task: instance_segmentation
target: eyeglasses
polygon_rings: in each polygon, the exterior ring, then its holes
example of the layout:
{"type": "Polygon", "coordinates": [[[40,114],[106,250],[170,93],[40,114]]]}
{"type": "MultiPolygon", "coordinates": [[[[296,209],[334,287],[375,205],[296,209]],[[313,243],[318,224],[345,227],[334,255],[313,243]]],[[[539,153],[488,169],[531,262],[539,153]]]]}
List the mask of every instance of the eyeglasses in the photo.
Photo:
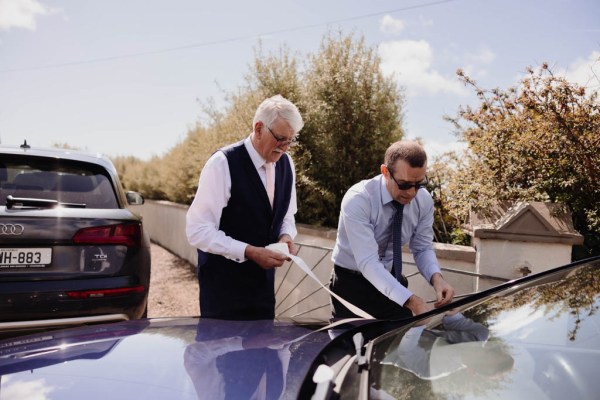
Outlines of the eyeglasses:
{"type": "Polygon", "coordinates": [[[427,186],[428,182],[428,177],[426,176],[425,175],[425,179],[419,182],[414,183],[406,182],[404,181],[400,183],[394,178],[392,169],[388,167],[388,172],[390,176],[400,190],[408,190],[414,187],[416,192],[419,189],[427,186]]]}
{"type": "Polygon", "coordinates": [[[282,145],[283,146],[289,145],[290,147],[295,146],[298,142],[298,140],[296,136],[291,137],[293,138],[288,139],[284,137],[281,137],[277,135],[272,131],[270,127],[267,126],[267,128],[277,142],[278,145],[282,145]]]}

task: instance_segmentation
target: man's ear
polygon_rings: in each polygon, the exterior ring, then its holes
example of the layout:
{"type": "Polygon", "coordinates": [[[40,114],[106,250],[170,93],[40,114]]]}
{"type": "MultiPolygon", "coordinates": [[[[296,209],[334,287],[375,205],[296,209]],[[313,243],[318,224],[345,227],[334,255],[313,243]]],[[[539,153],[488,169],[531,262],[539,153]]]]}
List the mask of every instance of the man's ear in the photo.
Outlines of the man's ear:
{"type": "Polygon", "coordinates": [[[386,165],[385,164],[381,164],[380,168],[381,172],[384,176],[384,177],[389,178],[388,175],[389,172],[386,165]]]}
{"type": "Polygon", "coordinates": [[[254,134],[258,136],[259,138],[262,133],[262,129],[264,125],[262,121],[257,121],[254,126],[254,134]]]}

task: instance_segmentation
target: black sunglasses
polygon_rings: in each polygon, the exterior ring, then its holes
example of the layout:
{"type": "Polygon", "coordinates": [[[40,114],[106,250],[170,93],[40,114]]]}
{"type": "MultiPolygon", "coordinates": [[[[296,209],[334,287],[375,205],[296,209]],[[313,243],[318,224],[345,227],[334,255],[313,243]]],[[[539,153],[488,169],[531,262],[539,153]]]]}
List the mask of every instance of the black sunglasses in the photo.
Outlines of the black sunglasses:
{"type": "Polygon", "coordinates": [[[388,167],[387,168],[390,176],[400,190],[408,190],[414,187],[416,191],[428,185],[428,178],[426,175],[424,180],[415,183],[403,182],[400,183],[394,178],[392,169],[388,167]]]}

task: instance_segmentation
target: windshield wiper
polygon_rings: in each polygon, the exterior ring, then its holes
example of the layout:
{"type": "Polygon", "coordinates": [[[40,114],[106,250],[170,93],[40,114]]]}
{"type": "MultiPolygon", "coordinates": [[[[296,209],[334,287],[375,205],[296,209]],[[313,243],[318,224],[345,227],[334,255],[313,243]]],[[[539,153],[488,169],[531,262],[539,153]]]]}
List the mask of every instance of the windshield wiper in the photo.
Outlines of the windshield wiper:
{"type": "Polygon", "coordinates": [[[335,385],[334,382],[334,376],[335,374],[332,368],[324,364],[320,364],[313,375],[313,381],[316,385],[316,388],[310,400],[328,400],[333,398],[334,393],[333,389],[335,385]]]}
{"type": "Polygon", "coordinates": [[[335,390],[336,386],[340,385],[346,378],[347,373],[352,369],[352,365],[356,363],[359,376],[359,400],[367,399],[369,391],[368,382],[368,376],[370,351],[371,341],[365,347],[363,334],[359,332],[352,336],[352,340],[355,350],[355,355],[348,354],[336,362],[335,365],[329,366],[325,364],[320,364],[314,373],[312,379],[316,386],[312,396],[310,400],[328,400],[340,398],[340,393],[335,390]]]}
{"type": "Polygon", "coordinates": [[[359,379],[359,389],[358,393],[359,395],[358,399],[360,400],[369,398],[369,360],[371,356],[372,345],[373,341],[370,341],[365,347],[364,342],[364,338],[363,334],[359,332],[353,336],[353,342],[355,346],[356,354],[356,363],[358,367],[359,379]]]}
{"type": "Polygon", "coordinates": [[[356,362],[360,371],[368,367],[368,362],[367,358],[365,354],[366,350],[364,346],[364,336],[360,332],[353,335],[353,342],[355,347],[356,355],[356,362]]]}
{"type": "Polygon", "coordinates": [[[6,196],[6,205],[7,209],[17,208],[21,209],[26,208],[54,208],[58,207],[69,208],[86,208],[86,204],[82,203],[66,203],[60,202],[56,200],[47,199],[29,198],[24,198],[14,197],[11,195],[6,196]]]}

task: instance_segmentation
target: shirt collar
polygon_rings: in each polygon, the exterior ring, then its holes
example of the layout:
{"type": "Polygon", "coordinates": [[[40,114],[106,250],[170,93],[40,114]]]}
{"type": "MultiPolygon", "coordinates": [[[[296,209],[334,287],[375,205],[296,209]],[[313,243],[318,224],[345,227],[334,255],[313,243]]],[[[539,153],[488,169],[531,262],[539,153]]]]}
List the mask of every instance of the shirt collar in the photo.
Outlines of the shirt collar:
{"type": "Polygon", "coordinates": [[[266,161],[256,150],[253,145],[251,141],[251,136],[248,136],[244,141],[244,145],[256,169],[258,170],[263,167],[266,162],[266,161]]]}
{"type": "Polygon", "coordinates": [[[382,205],[385,205],[390,203],[394,200],[393,199],[386,185],[386,180],[382,173],[380,176],[379,174],[382,205]]]}

